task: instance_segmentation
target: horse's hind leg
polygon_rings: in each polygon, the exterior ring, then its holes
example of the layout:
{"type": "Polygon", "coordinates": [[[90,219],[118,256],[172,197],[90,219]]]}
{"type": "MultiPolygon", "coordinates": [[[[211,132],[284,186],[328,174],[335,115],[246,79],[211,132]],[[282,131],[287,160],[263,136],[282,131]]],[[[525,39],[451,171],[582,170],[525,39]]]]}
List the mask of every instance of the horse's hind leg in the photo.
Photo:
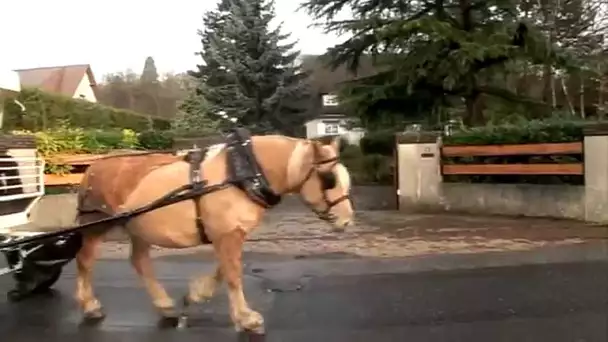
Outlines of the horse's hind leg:
{"type": "MultiPolygon", "coordinates": [[[[98,248],[103,239],[103,233],[96,231],[88,231],[83,234],[82,246],[76,256],[77,272],[76,297],[84,313],[84,318],[88,320],[97,320],[101,319],[105,316],[102,310],[102,306],[94,293],[92,285],[92,276],[93,268],[97,258],[98,248]]],[[[94,213],[89,214],[80,214],[77,219],[78,224],[82,224],[103,218],[104,216],[94,213]]]]}
{"type": "Polygon", "coordinates": [[[220,266],[222,276],[227,284],[230,303],[230,311],[232,319],[236,329],[240,331],[244,330],[259,333],[264,332],[264,320],[261,314],[250,309],[243,292],[242,277],[242,248],[246,233],[239,229],[235,229],[222,235],[213,243],[220,266]]]}
{"type": "Polygon", "coordinates": [[[144,241],[136,237],[132,237],[131,263],[142,281],[152,299],[154,305],[160,312],[163,318],[175,319],[179,316],[175,308],[173,299],[169,296],[164,288],[157,279],[154,272],[152,261],[150,255],[150,245],[144,241]]]}

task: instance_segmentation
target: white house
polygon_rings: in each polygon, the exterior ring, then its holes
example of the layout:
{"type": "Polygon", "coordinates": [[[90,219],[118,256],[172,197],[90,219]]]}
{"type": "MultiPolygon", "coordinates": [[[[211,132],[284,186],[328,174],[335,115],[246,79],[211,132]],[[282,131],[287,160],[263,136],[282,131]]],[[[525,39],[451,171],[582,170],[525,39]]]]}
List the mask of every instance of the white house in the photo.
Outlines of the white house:
{"type": "Polygon", "coordinates": [[[307,139],[327,135],[332,135],[337,134],[342,136],[352,144],[358,144],[360,140],[365,134],[365,130],[361,128],[352,128],[352,120],[342,113],[339,107],[337,96],[333,94],[321,94],[319,106],[316,107],[319,113],[314,119],[310,120],[305,123],[307,139]]]}
{"type": "Polygon", "coordinates": [[[90,65],[86,64],[80,65],[72,65],[15,70],[19,75],[21,86],[26,87],[38,88],[46,92],[60,94],[77,99],[81,99],[93,102],[97,102],[96,89],[97,85],[92,71],[90,65]]]}

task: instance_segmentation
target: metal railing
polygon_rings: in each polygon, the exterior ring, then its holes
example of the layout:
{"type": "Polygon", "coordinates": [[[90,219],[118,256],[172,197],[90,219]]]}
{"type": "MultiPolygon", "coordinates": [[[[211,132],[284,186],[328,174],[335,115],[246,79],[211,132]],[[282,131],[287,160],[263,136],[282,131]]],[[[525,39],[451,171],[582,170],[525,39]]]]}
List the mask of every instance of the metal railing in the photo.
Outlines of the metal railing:
{"type": "Polygon", "coordinates": [[[28,198],[33,198],[42,196],[45,192],[44,183],[44,159],[37,157],[15,157],[14,156],[0,156],[0,202],[5,202],[28,198]],[[11,163],[11,167],[6,165],[11,163]]]}

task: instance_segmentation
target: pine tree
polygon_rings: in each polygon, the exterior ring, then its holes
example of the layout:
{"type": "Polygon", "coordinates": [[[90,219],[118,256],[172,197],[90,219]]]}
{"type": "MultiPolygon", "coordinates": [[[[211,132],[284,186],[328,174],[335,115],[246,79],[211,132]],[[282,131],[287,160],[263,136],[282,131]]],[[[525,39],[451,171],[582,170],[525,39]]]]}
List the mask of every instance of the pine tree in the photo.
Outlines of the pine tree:
{"type": "Polygon", "coordinates": [[[141,77],[140,79],[142,83],[157,83],[159,75],[156,67],[154,59],[151,57],[147,57],[144,66],[141,77]]]}
{"type": "Polygon", "coordinates": [[[172,129],[181,134],[191,134],[193,133],[197,135],[216,134],[218,133],[220,123],[217,118],[213,118],[209,116],[209,106],[206,100],[200,95],[201,91],[197,88],[193,88],[189,93],[187,97],[180,103],[176,117],[172,122],[172,129]]]}
{"type": "Polygon", "coordinates": [[[275,29],[271,29],[269,24],[275,16],[273,0],[221,0],[216,9],[205,14],[204,19],[205,30],[199,31],[203,48],[199,54],[204,62],[197,66],[197,70],[188,73],[206,85],[202,89],[202,94],[208,102],[210,112],[216,115],[223,113],[230,117],[237,118],[239,123],[257,133],[270,132],[279,132],[291,134],[307,119],[309,93],[306,73],[295,63],[300,51],[293,51],[296,42],[284,43],[291,35],[281,33],[281,24],[275,29]]]}
{"type": "Polygon", "coordinates": [[[141,100],[141,107],[137,108],[142,112],[157,116],[164,116],[160,108],[159,102],[160,84],[158,78],[158,72],[153,57],[147,57],[145,61],[143,70],[140,79],[140,91],[138,96],[141,100]]]}
{"type": "Polygon", "coordinates": [[[520,20],[517,0],[435,0],[423,1],[331,0],[306,0],[302,6],[329,31],[350,33],[350,38],[332,48],[328,54],[334,67],[345,64],[355,71],[362,56],[371,54],[378,58],[379,74],[354,83],[349,93],[378,113],[389,110],[394,113],[405,112],[401,108],[412,108],[417,103],[422,105],[427,113],[429,108],[446,107],[451,103],[463,103],[465,108],[462,119],[468,125],[483,124],[483,96],[490,96],[513,101],[524,100],[503,87],[496,87],[487,80],[503,70],[508,62],[520,59],[541,63],[549,59],[556,63],[565,63],[553,48],[546,45],[533,25],[520,20]],[[344,8],[352,12],[353,20],[343,20],[336,18],[344,8]]]}

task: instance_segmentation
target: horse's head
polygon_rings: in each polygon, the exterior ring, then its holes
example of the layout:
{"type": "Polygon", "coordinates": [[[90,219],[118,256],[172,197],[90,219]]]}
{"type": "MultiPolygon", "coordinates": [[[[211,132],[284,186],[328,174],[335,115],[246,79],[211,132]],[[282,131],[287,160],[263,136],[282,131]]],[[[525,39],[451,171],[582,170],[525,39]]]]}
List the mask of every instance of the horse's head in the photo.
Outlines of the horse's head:
{"type": "Polygon", "coordinates": [[[331,224],[335,230],[341,231],[352,223],[354,214],[350,197],[350,190],[351,186],[349,173],[346,167],[339,162],[340,139],[337,135],[310,140],[300,140],[291,154],[288,165],[288,182],[292,192],[297,192],[303,200],[319,218],[331,224]]]}

